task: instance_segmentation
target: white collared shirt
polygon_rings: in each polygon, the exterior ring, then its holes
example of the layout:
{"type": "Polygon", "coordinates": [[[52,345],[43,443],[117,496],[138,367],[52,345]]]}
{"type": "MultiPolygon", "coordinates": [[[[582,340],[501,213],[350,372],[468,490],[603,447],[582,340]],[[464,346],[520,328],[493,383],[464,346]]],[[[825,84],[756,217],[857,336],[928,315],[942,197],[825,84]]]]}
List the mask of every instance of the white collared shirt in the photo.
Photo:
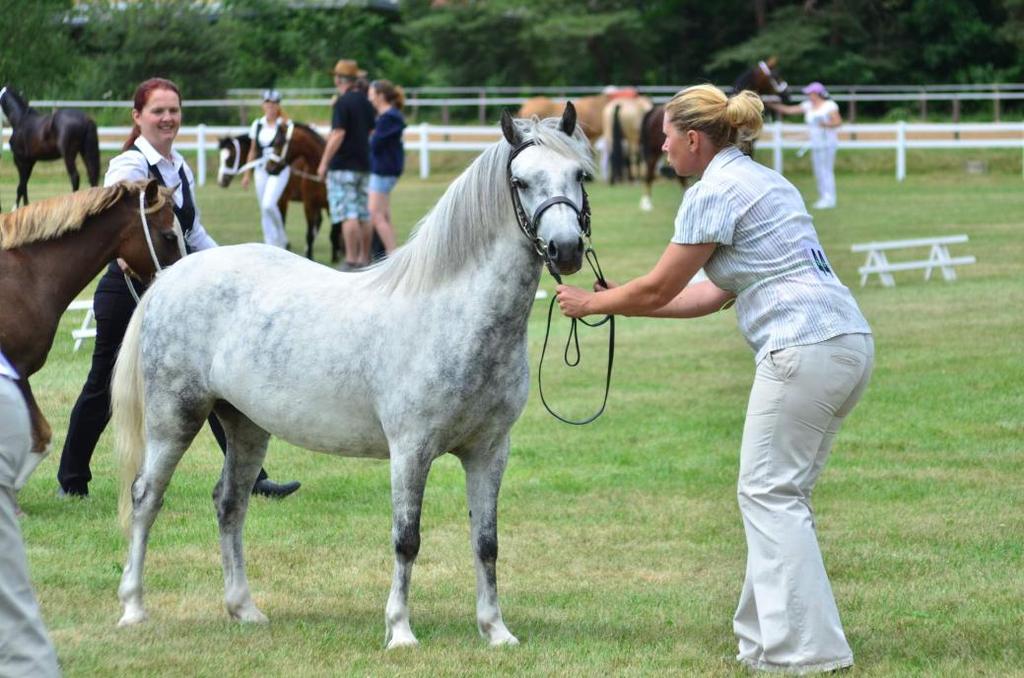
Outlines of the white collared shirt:
{"type": "MultiPolygon", "coordinates": [[[[195,219],[186,237],[191,251],[197,251],[217,246],[217,244],[202,226],[196,197],[194,175],[182,156],[175,150],[170,151],[173,159],[169,160],[160,154],[143,136],[136,138],[135,144],[139,150],[130,149],[111,159],[104,180],[104,186],[109,186],[121,181],[142,181],[150,178],[149,165],[155,165],[166,186],[175,188],[173,199],[176,206],[180,207],[183,201],[179,171],[183,166],[193,200],[195,219]]],[[[188,225],[182,223],[182,229],[187,229],[188,225]]]]}
{"type": "Polygon", "coordinates": [[[1,351],[0,353],[0,377],[5,377],[16,380],[20,377],[17,372],[5,357],[1,351]]]}
{"type": "Polygon", "coordinates": [[[745,156],[737,147],[727,147],[716,154],[699,181],[686,191],[675,221],[674,244],[719,243],[703,269],[717,287],[737,294],[737,323],[759,362],[768,352],[797,345],[808,345],[847,333],[870,333],[870,329],[850,291],[838,279],[826,257],[800,193],[783,176],[745,156]]]}

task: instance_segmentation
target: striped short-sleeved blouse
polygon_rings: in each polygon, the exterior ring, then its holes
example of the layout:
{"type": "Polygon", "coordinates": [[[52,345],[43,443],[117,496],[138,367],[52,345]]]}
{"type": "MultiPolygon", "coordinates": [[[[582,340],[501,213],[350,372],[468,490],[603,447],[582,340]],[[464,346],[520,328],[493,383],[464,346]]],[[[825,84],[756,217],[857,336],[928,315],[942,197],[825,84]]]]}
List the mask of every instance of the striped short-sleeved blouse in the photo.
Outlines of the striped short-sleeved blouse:
{"type": "Polygon", "coordinates": [[[719,151],[706,169],[700,181],[687,190],[677,214],[672,242],[683,244],[719,243],[703,269],[711,281],[722,289],[735,293],[738,325],[759,362],[769,352],[791,346],[813,344],[843,334],[871,332],[869,326],[848,288],[838,279],[825,254],[804,203],[797,189],[778,173],[754,161],[732,146],[719,151]]]}

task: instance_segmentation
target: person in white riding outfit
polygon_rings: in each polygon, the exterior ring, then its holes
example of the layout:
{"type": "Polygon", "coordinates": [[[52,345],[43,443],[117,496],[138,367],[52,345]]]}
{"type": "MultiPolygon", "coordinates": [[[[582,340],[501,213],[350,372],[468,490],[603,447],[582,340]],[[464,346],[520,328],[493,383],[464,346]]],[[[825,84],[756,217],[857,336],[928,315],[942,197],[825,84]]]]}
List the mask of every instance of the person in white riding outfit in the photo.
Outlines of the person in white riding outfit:
{"type": "Polygon", "coordinates": [[[838,105],[829,98],[829,93],[821,82],[812,82],[801,91],[809,97],[798,105],[789,106],[776,103],[768,103],[772,109],[784,114],[803,114],[805,122],[809,128],[809,138],[812,157],[812,166],[816,181],[819,198],[812,206],[817,209],[830,209],[836,206],[836,191],[834,171],[835,158],[838,146],[838,128],[842,123],[838,105]]]}
{"type": "Polygon", "coordinates": [[[748,548],[745,579],[733,623],[740,663],[758,670],[805,673],[852,666],[854,656],[846,639],[818,543],[810,500],[812,490],[829,457],[836,434],[866,388],[875,358],[871,331],[848,288],[839,281],[827,259],[800,194],[784,177],[743,154],[739,148],[761,132],[763,103],[749,90],[730,98],[713,86],[703,84],[678,93],[666,106],[664,150],[678,175],[702,177],[686,191],[675,222],[675,234],[652,271],[621,286],[600,287],[593,293],[562,284],[557,287],[558,302],[565,315],[618,314],[687,319],[712,314],[735,303],[738,325],[754,353],[756,366],[742,438],[737,492],[748,548]],[[709,280],[687,285],[702,265],[709,280]]]}
{"type": "MultiPolygon", "coordinates": [[[[251,170],[244,173],[241,181],[243,188],[248,186],[251,173],[254,178],[255,190],[259,204],[264,243],[287,249],[288,243],[284,218],[278,206],[279,200],[287,187],[291,172],[290,167],[286,166],[276,175],[268,173],[261,162],[251,170]]],[[[288,122],[281,109],[281,94],[276,90],[270,89],[263,92],[263,104],[264,116],[253,122],[249,132],[252,142],[247,163],[268,158],[273,154],[272,143],[278,132],[280,126],[286,126],[288,122]]]]}

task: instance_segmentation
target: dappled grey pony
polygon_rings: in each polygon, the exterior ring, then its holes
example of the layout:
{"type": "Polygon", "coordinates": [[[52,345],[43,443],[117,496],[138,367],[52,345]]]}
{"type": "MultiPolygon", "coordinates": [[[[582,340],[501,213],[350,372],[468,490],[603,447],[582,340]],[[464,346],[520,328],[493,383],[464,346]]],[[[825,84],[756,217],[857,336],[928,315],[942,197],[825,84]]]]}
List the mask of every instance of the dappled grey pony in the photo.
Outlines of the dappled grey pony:
{"type": "Polygon", "coordinates": [[[339,455],[390,459],[395,569],[385,612],[387,647],[415,644],[407,603],[412,567],[419,549],[421,504],[432,460],[449,451],[459,458],[465,470],[477,583],[477,620],[481,635],[493,645],[518,643],[503,622],[496,590],[497,529],[496,503],[509,449],[509,431],[526,404],[529,384],[527,324],[544,264],[564,275],[580,270],[590,217],[581,181],[592,169],[589,150],[570,105],[563,116],[538,122],[502,117],[505,140],[487,148],[455,182],[418,226],[411,240],[381,264],[357,273],[340,273],[274,247],[252,244],[201,250],[168,269],[144,296],[128,327],[113,379],[113,408],[122,463],[122,519],[130,533],[130,551],[118,593],[124,607],[121,626],[144,620],[142,576],[148,536],[173,471],[212,409],[222,422],[229,441],[223,471],[215,490],[228,614],[244,622],[267,621],[251,597],[243,560],[242,529],[251,490],[272,434],[303,448],[339,455]]]}

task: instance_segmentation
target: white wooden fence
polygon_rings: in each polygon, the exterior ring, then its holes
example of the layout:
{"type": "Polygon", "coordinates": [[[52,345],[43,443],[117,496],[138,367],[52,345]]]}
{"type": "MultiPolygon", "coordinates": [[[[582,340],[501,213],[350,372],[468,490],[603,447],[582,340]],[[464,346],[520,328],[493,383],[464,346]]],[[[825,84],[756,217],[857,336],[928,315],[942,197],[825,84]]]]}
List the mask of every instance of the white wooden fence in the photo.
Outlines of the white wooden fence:
{"type": "MultiPolygon", "coordinates": [[[[1022,154],[1022,176],[1024,176],[1024,123],[912,123],[899,122],[891,124],[846,124],[839,128],[839,148],[845,150],[877,149],[894,151],[895,177],[900,182],[907,176],[906,153],[908,149],[1020,149],[1022,154]]],[[[419,153],[419,177],[426,178],[430,175],[432,152],[479,152],[502,137],[498,125],[478,126],[442,126],[423,123],[407,127],[404,140],[406,151],[419,153]]],[[[209,174],[207,153],[217,150],[219,137],[246,133],[248,126],[199,126],[181,127],[175,146],[181,152],[195,154],[194,168],[198,184],[204,185],[209,174]]],[[[806,148],[808,141],[808,128],[805,124],[766,123],[758,148],[771,148],[773,167],[780,172],[784,172],[784,152],[806,148]]],[[[101,127],[99,131],[101,151],[118,151],[130,131],[130,127],[101,127]]],[[[7,140],[11,129],[5,127],[0,134],[3,151],[9,152],[7,140]]],[[[0,170],[1,175],[14,174],[13,164],[0,170]]],[[[323,135],[330,131],[324,126],[315,126],[323,135]]]]}

